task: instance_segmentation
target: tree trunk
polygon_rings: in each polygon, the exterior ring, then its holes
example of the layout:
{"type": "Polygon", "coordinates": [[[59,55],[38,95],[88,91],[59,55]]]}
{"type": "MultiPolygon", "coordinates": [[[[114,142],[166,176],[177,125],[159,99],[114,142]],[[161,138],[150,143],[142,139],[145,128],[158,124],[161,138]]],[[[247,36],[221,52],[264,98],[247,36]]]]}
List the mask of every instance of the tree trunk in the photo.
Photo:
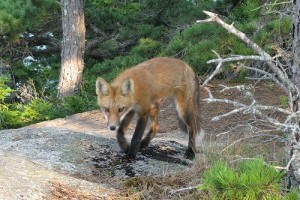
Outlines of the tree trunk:
{"type": "Polygon", "coordinates": [[[84,60],[85,38],[85,29],[83,0],[61,0],[62,10],[62,23],[63,35],[62,42],[61,63],[62,61],[58,89],[58,98],[62,98],[76,94],[80,89],[81,84],[82,80],[82,75],[84,67],[84,60]]]}
{"type": "MultiPolygon", "coordinates": [[[[292,19],[293,27],[293,48],[292,46],[293,54],[292,68],[293,74],[293,81],[297,87],[298,88],[300,89],[300,0],[294,0],[293,13],[292,19]]],[[[299,129],[298,131],[294,131],[290,139],[291,148],[290,155],[292,159],[291,160],[291,165],[290,169],[291,173],[292,174],[294,179],[291,183],[292,186],[296,186],[298,189],[300,185],[300,152],[299,129]]],[[[293,110],[295,112],[299,111],[300,106],[300,102],[299,91],[298,94],[294,94],[293,110]]]]}

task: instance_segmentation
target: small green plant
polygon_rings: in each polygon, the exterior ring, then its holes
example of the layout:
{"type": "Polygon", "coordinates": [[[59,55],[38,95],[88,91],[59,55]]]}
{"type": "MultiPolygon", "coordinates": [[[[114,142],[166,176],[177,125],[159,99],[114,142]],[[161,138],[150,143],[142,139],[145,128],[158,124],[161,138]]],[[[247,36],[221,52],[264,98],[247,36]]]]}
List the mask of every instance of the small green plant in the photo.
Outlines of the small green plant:
{"type": "Polygon", "coordinates": [[[300,198],[300,194],[298,189],[292,189],[287,195],[282,198],[282,200],[299,200],[300,198]]]}
{"type": "Polygon", "coordinates": [[[288,101],[289,101],[287,96],[280,96],[279,99],[282,107],[284,108],[288,107],[288,101]]]}
{"type": "Polygon", "coordinates": [[[15,91],[13,90],[6,85],[7,82],[9,82],[9,78],[6,76],[0,76],[0,103],[3,103],[6,97],[8,97],[10,94],[11,93],[15,91]]]}
{"type": "Polygon", "coordinates": [[[209,192],[210,199],[245,199],[249,200],[262,199],[267,199],[271,200],[277,199],[281,199],[280,181],[283,175],[283,174],[278,172],[272,167],[266,165],[262,159],[253,160],[243,161],[237,164],[236,168],[229,167],[223,162],[217,162],[213,165],[211,169],[204,173],[203,184],[197,189],[209,192]]]}

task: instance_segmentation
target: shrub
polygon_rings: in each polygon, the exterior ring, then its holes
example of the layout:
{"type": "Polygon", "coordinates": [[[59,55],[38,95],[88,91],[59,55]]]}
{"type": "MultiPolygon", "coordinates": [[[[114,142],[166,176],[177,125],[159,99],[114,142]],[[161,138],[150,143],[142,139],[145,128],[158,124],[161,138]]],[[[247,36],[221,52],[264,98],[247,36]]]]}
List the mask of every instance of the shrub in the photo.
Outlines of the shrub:
{"type": "Polygon", "coordinates": [[[24,106],[23,110],[22,115],[21,114],[24,123],[32,123],[41,121],[48,120],[52,118],[52,113],[50,112],[53,108],[53,104],[42,99],[34,99],[34,100],[29,103],[29,104],[24,106]]]}
{"type": "MultiPolygon", "coordinates": [[[[83,100],[82,96],[75,97],[71,97],[61,102],[57,102],[54,105],[51,101],[40,98],[37,96],[32,96],[33,98],[27,103],[20,103],[16,102],[10,103],[5,102],[5,99],[12,93],[16,91],[11,89],[5,84],[10,81],[8,77],[2,75],[0,78],[0,129],[11,128],[16,128],[30,124],[42,121],[64,116],[67,114],[71,114],[85,110],[87,110],[90,101],[83,100]]],[[[35,87],[33,83],[32,83],[31,87],[35,87]]],[[[91,108],[96,108],[94,107],[91,106],[91,108]]]]}
{"type": "Polygon", "coordinates": [[[261,0],[244,0],[246,1],[242,1],[240,5],[234,8],[233,7],[232,13],[235,18],[239,21],[244,22],[250,21],[256,19],[257,19],[258,16],[260,16],[261,6],[261,0]]]}
{"type": "Polygon", "coordinates": [[[125,69],[135,65],[147,59],[148,58],[144,58],[137,55],[131,55],[127,56],[120,56],[115,58],[111,60],[106,60],[100,63],[95,64],[92,68],[86,70],[85,75],[87,83],[88,82],[92,84],[91,86],[94,90],[95,85],[96,77],[100,76],[108,81],[110,81],[115,77],[122,71],[125,69]]]}
{"type": "Polygon", "coordinates": [[[83,98],[80,96],[67,96],[69,97],[65,97],[61,104],[61,109],[65,111],[63,112],[67,115],[69,115],[71,114],[83,112],[87,110],[89,110],[88,102],[83,98]]]}
{"type": "Polygon", "coordinates": [[[13,90],[6,85],[7,82],[9,82],[9,78],[6,76],[0,76],[0,103],[3,103],[6,97],[7,98],[13,91],[14,93],[14,90],[13,90]]]}
{"type": "Polygon", "coordinates": [[[5,104],[1,104],[0,111],[0,129],[11,128],[17,128],[26,125],[41,121],[46,120],[53,118],[53,114],[52,112],[53,108],[54,108],[52,103],[46,101],[41,99],[35,99],[28,104],[27,105],[19,103],[5,104]]]}
{"type": "Polygon", "coordinates": [[[161,48],[161,43],[150,38],[141,38],[139,41],[139,45],[135,47],[131,50],[131,54],[132,53],[141,57],[147,58],[151,58],[154,57],[160,52],[161,48]]]}
{"type": "Polygon", "coordinates": [[[0,129],[12,128],[16,128],[21,126],[22,125],[22,121],[21,112],[17,110],[10,110],[9,107],[5,107],[8,109],[5,109],[1,108],[0,113],[0,129]]]}
{"type": "Polygon", "coordinates": [[[278,172],[272,167],[265,164],[262,159],[256,159],[258,160],[243,161],[237,164],[236,169],[228,167],[227,165],[222,162],[217,162],[213,165],[211,169],[204,173],[203,184],[198,189],[206,191],[210,194],[212,199],[247,199],[251,200],[260,199],[280,199],[281,197],[280,184],[279,184],[283,174],[278,172]]]}
{"type": "Polygon", "coordinates": [[[58,3],[52,0],[37,1],[33,0],[17,0],[13,1],[7,0],[2,0],[0,3],[0,35],[7,35],[11,39],[17,38],[20,33],[35,26],[39,23],[44,23],[46,18],[51,14],[49,13],[57,12],[60,8],[58,3]],[[28,18],[33,19],[28,21],[28,18]]]}

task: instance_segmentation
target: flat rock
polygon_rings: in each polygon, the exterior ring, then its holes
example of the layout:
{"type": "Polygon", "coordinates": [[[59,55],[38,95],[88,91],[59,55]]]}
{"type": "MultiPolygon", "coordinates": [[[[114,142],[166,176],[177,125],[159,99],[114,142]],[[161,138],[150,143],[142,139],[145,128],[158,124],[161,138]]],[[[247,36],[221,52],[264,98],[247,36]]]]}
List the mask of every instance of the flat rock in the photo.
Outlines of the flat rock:
{"type": "MultiPolygon", "coordinates": [[[[146,176],[159,175],[180,170],[184,170],[193,163],[183,158],[183,155],[186,148],[187,136],[183,134],[178,130],[173,130],[173,137],[170,141],[168,134],[162,134],[155,139],[148,148],[138,153],[137,158],[131,161],[124,159],[124,155],[120,150],[115,138],[115,133],[107,130],[99,112],[93,111],[70,116],[66,118],[49,121],[18,129],[0,130],[0,151],[1,161],[0,178],[1,182],[0,191],[0,199],[10,200],[11,199],[53,199],[70,195],[70,191],[72,196],[88,194],[90,199],[100,199],[101,195],[116,193],[112,186],[111,180],[118,180],[119,182],[133,176],[146,176]],[[65,193],[66,189],[69,193],[65,193]]],[[[133,132],[134,125],[131,125],[128,132],[133,132]]],[[[129,140],[131,135],[127,135],[129,140]]]]}

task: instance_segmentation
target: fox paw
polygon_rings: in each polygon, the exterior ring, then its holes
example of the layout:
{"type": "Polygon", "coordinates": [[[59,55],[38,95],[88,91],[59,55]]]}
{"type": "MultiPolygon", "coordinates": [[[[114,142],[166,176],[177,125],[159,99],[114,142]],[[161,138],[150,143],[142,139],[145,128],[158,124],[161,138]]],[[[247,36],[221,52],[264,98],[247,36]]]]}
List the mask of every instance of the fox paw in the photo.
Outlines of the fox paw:
{"type": "Polygon", "coordinates": [[[149,142],[145,141],[142,141],[140,145],[140,150],[146,149],[149,145],[149,142]]]}
{"type": "Polygon", "coordinates": [[[134,160],[135,160],[136,157],[128,154],[127,154],[122,158],[123,162],[130,162],[134,160]]]}
{"type": "Polygon", "coordinates": [[[129,150],[129,145],[127,144],[123,145],[120,145],[121,150],[125,153],[127,154],[129,150]]]}
{"type": "Polygon", "coordinates": [[[195,153],[193,149],[192,148],[188,148],[185,153],[184,156],[186,158],[192,160],[195,158],[195,153]]]}

